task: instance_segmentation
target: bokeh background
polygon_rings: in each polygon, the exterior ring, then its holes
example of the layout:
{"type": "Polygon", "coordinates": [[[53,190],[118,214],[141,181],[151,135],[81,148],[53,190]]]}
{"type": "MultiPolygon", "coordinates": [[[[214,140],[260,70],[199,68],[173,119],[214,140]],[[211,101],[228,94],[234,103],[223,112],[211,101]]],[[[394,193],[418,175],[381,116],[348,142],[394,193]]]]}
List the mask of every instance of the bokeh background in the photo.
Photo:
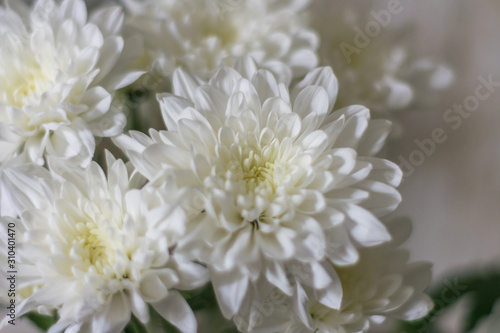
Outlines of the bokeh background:
{"type": "MultiPolygon", "coordinates": [[[[426,158],[425,162],[410,176],[406,177],[400,189],[403,196],[403,202],[397,212],[411,216],[414,224],[414,232],[408,245],[414,258],[434,261],[436,278],[450,270],[471,265],[479,266],[500,260],[500,88],[491,97],[480,104],[479,109],[463,122],[459,129],[447,131],[448,140],[437,146],[434,154],[426,158]]],[[[395,116],[401,122],[404,129],[402,137],[389,143],[390,158],[397,162],[401,156],[406,159],[416,147],[414,140],[430,139],[432,130],[439,127],[446,128],[442,115],[456,103],[462,103],[467,96],[473,95],[478,84],[478,77],[492,76],[495,81],[500,82],[500,1],[492,0],[464,1],[448,0],[419,0],[410,2],[404,20],[411,20],[416,32],[414,41],[422,55],[430,55],[445,61],[455,70],[457,79],[454,85],[442,95],[439,102],[433,108],[399,113],[395,116]]]]}
{"type": "MultiPolygon", "coordinates": [[[[434,285],[440,285],[444,280],[465,272],[487,271],[500,263],[500,131],[500,89],[479,105],[479,109],[463,120],[461,127],[453,131],[447,131],[448,141],[436,146],[436,151],[404,181],[400,189],[404,200],[397,212],[411,217],[414,231],[407,245],[414,260],[430,260],[434,265],[434,285]]],[[[455,70],[457,79],[453,87],[442,95],[435,107],[423,110],[413,110],[395,115],[404,128],[402,137],[389,143],[389,158],[397,162],[401,156],[406,159],[417,147],[414,141],[431,137],[432,130],[439,127],[446,128],[442,115],[456,103],[462,103],[466,97],[473,94],[478,84],[478,77],[492,76],[495,81],[500,82],[500,1],[494,0],[461,1],[451,0],[419,0],[408,2],[408,10],[402,20],[410,21],[414,26],[415,32],[414,41],[422,55],[430,55],[446,61],[455,70]]],[[[464,324],[464,314],[468,308],[470,299],[465,298],[441,318],[438,325],[440,332],[447,333],[461,332],[464,324]]],[[[379,6],[383,1],[376,1],[379,6]]]]}
{"type": "MultiPolygon", "coordinates": [[[[500,262],[500,87],[492,96],[481,103],[478,110],[471,114],[457,130],[447,130],[448,141],[437,145],[434,153],[405,178],[400,188],[404,200],[395,215],[407,215],[413,220],[414,231],[407,245],[414,260],[426,260],[434,263],[434,285],[438,285],[458,272],[483,270],[500,262]]],[[[381,34],[411,26],[411,33],[408,37],[420,56],[429,56],[446,63],[455,70],[456,82],[451,88],[440,94],[438,101],[432,107],[416,108],[395,114],[395,119],[401,124],[403,131],[401,136],[390,141],[387,150],[390,159],[398,163],[401,157],[408,160],[409,156],[417,147],[414,141],[430,138],[433,129],[450,127],[443,121],[443,114],[456,103],[462,103],[466,97],[474,93],[480,76],[487,77],[492,74],[493,80],[500,82],[500,0],[401,0],[404,9],[381,34]]],[[[463,324],[463,314],[467,309],[469,301],[465,298],[440,318],[437,327],[441,333],[459,333],[463,324]]],[[[386,9],[388,0],[359,0],[359,10],[386,9]]],[[[26,323],[15,327],[6,329],[1,332],[38,332],[26,323]]],[[[319,0],[333,2],[340,8],[348,3],[351,7],[354,2],[345,0],[319,0]]],[[[104,1],[89,0],[87,4],[91,7],[104,1]]],[[[380,332],[388,332],[383,327],[380,332]]]]}

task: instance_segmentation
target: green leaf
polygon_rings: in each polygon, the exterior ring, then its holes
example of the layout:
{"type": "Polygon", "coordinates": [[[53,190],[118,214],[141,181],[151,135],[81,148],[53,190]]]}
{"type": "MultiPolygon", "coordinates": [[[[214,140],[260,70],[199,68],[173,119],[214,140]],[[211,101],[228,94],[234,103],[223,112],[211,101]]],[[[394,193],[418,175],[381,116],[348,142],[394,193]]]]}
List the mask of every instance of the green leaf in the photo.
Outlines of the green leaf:
{"type": "Polygon", "coordinates": [[[500,275],[498,273],[485,276],[480,276],[475,279],[470,281],[471,297],[472,300],[471,309],[467,317],[467,320],[465,328],[467,332],[472,331],[482,319],[486,318],[491,314],[495,304],[500,300],[500,275]]]}
{"type": "Polygon", "coordinates": [[[218,304],[216,298],[213,288],[211,284],[208,284],[203,287],[192,291],[180,291],[181,295],[185,298],[189,305],[195,312],[200,310],[218,308],[218,304]]]}
{"type": "Polygon", "coordinates": [[[224,318],[219,308],[213,287],[210,283],[201,288],[193,291],[180,291],[182,295],[186,300],[197,316],[199,321],[205,319],[203,322],[203,332],[212,333],[239,333],[233,322],[224,318]]]}
{"type": "Polygon", "coordinates": [[[465,316],[466,319],[464,332],[469,332],[475,329],[478,323],[484,318],[490,315],[496,302],[500,300],[500,272],[494,269],[490,269],[486,271],[474,272],[470,271],[451,275],[438,286],[432,289],[429,294],[434,301],[435,305],[434,309],[425,317],[419,320],[409,322],[401,322],[395,332],[416,333],[437,332],[437,328],[433,327],[433,322],[444,312],[464,296],[466,295],[471,298],[472,302],[468,312],[465,316]]]}
{"type": "Polygon", "coordinates": [[[39,314],[35,312],[31,312],[23,316],[25,318],[29,320],[36,326],[42,330],[47,331],[51,326],[57,322],[57,318],[55,314],[52,316],[47,316],[39,314]]]}
{"type": "Polygon", "coordinates": [[[149,332],[147,328],[134,316],[132,314],[130,322],[128,324],[125,328],[124,332],[127,333],[145,333],[149,332]]]}
{"type": "Polygon", "coordinates": [[[155,332],[174,333],[181,333],[177,328],[168,322],[151,306],[149,307],[150,311],[150,317],[151,317],[150,321],[147,326],[148,328],[148,332],[157,333],[155,332]]]}

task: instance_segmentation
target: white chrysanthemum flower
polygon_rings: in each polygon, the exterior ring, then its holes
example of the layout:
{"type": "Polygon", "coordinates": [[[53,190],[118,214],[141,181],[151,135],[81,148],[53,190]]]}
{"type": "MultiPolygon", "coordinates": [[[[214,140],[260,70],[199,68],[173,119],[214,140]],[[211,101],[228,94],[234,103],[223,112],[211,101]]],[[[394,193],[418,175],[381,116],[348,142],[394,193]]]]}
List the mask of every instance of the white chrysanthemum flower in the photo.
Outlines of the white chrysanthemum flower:
{"type": "Polygon", "coordinates": [[[301,77],[317,65],[316,50],[318,46],[318,39],[315,33],[308,29],[303,11],[309,4],[311,0],[256,0],[252,1],[238,0],[149,0],[145,1],[123,0],[129,13],[126,24],[134,32],[143,33],[153,68],[168,78],[178,66],[185,67],[197,76],[207,79],[212,76],[220,63],[247,54],[254,58],[261,67],[269,69],[280,76],[285,83],[293,77],[301,77]]]}
{"type": "MultiPolygon", "coordinates": [[[[161,188],[143,187],[144,179],[136,173],[129,173],[124,163],[109,156],[108,177],[94,161],[85,171],[52,164],[51,172],[34,164],[3,170],[9,180],[6,184],[20,220],[3,216],[0,230],[6,235],[8,226],[16,231],[17,271],[17,317],[36,309],[44,313],[57,308],[60,319],[48,332],[59,332],[66,329],[72,332],[121,332],[130,320],[132,314],[145,323],[149,321],[148,303],[162,316],[185,332],[196,332],[196,320],[186,301],[178,292],[171,289],[189,289],[201,286],[206,280],[206,269],[175,253],[174,249],[178,239],[185,233],[185,215],[177,202],[182,196],[172,181],[166,181],[161,188]]],[[[2,248],[6,247],[6,237],[2,237],[2,248]]],[[[5,276],[1,283],[5,285],[5,276]]]]}
{"type": "MultiPolygon", "coordinates": [[[[370,157],[379,150],[389,132],[390,122],[383,120],[370,120],[369,110],[361,106],[353,106],[330,113],[337,93],[337,82],[330,68],[319,68],[309,73],[290,93],[287,86],[277,83],[270,71],[257,69],[250,57],[236,61],[235,69],[223,66],[207,84],[180,68],[173,75],[173,94],[158,95],[168,131],[150,131],[151,137],[137,132],[116,137],[116,143],[127,153],[135,167],[149,179],[161,183],[161,172],[174,175],[180,187],[189,187],[196,191],[191,203],[190,236],[178,247],[197,251],[197,256],[209,264],[213,284],[224,315],[230,317],[237,313],[246,292],[252,288],[251,284],[262,277],[286,292],[292,292],[283,265],[292,259],[305,262],[323,260],[327,255],[338,265],[354,263],[358,257],[354,243],[364,247],[379,244],[391,239],[387,230],[377,218],[393,210],[400,201],[400,195],[394,188],[400,182],[401,172],[397,166],[386,160],[370,157]]],[[[320,275],[324,272],[319,268],[314,270],[320,275]]]]}
{"type": "Polygon", "coordinates": [[[340,307],[332,308],[322,299],[324,294],[301,282],[307,280],[307,276],[302,276],[302,281],[297,281],[296,288],[297,298],[288,298],[285,294],[269,296],[258,306],[253,305],[253,323],[255,327],[251,332],[257,333],[272,332],[295,333],[309,332],[326,333],[353,333],[366,332],[375,324],[379,324],[389,317],[405,320],[415,320],[423,317],[433,308],[433,303],[429,296],[423,293],[430,283],[431,277],[431,264],[424,262],[408,263],[409,252],[398,247],[409,237],[411,228],[408,220],[399,219],[388,225],[393,237],[391,242],[369,248],[359,249],[360,255],[359,261],[355,265],[341,267],[333,265],[340,283],[326,288],[335,290],[341,288],[337,293],[342,294],[340,307]],[[272,313],[263,313],[262,309],[273,309],[272,313]]]}
{"type": "Polygon", "coordinates": [[[360,1],[349,2],[329,0],[316,0],[310,14],[316,18],[311,23],[321,36],[320,63],[333,67],[340,84],[337,108],[357,103],[364,105],[374,112],[374,116],[387,116],[387,112],[405,109],[412,103],[424,103],[451,85],[454,80],[453,70],[429,58],[417,58],[407,39],[399,38],[402,28],[394,29],[389,26],[395,18],[390,12],[386,11],[391,16],[378,18],[369,12],[372,8],[372,2],[360,1]]]}
{"type": "Polygon", "coordinates": [[[34,162],[43,163],[43,155],[53,155],[83,165],[89,164],[95,149],[94,136],[107,137],[119,134],[125,125],[125,116],[116,108],[111,108],[111,92],[134,82],[143,72],[126,70],[132,60],[142,55],[142,48],[138,38],[131,38],[125,42],[120,33],[123,22],[123,13],[120,7],[110,7],[95,12],[88,20],[85,4],[82,0],[65,0],[59,3],[53,0],[38,0],[31,9],[19,1],[9,1],[5,7],[0,6],[0,163],[26,151],[34,162]]]}

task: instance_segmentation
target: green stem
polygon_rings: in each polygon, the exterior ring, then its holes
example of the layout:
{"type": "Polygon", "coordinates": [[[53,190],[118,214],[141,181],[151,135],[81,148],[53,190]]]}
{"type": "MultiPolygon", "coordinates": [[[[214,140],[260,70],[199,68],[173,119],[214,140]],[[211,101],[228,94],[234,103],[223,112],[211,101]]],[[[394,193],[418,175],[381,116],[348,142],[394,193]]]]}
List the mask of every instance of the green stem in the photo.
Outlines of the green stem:
{"type": "Polygon", "coordinates": [[[126,327],[124,331],[126,333],[145,333],[149,332],[146,326],[139,321],[136,317],[132,315],[129,323],[126,327]]]}

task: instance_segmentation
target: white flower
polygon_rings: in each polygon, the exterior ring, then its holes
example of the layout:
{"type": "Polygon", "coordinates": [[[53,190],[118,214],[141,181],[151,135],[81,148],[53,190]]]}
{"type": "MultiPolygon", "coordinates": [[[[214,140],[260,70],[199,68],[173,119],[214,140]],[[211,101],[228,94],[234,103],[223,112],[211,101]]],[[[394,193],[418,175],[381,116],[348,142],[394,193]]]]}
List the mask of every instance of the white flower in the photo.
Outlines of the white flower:
{"type": "Polygon", "coordinates": [[[308,305],[312,327],[319,329],[317,333],[367,332],[371,324],[382,323],[387,316],[409,321],[423,318],[433,307],[433,303],[429,296],[423,293],[430,283],[431,279],[431,264],[426,262],[408,263],[409,257],[409,251],[397,247],[407,239],[410,233],[409,221],[396,220],[396,224],[390,227],[393,238],[392,242],[371,248],[360,249],[360,259],[354,266],[344,267],[334,267],[340,279],[343,291],[341,310],[331,310],[311,298],[308,305]]]}
{"type": "MultiPolygon", "coordinates": [[[[250,57],[236,61],[235,69],[222,66],[208,84],[179,68],[173,75],[173,94],[162,94],[159,98],[168,131],[150,131],[151,138],[137,132],[116,137],[116,143],[127,153],[137,170],[159,185],[164,175],[174,175],[180,187],[192,188],[194,192],[190,208],[189,239],[185,239],[178,247],[195,251],[200,259],[208,263],[213,284],[224,315],[230,317],[237,313],[245,294],[261,276],[287,293],[292,293],[283,265],[293,259],[300,262],[319,261],[328,256],[338,265],[353,263],[359,258],[353,242],[365,246],[380,244],[390,239],[388,232],[377,218],[393,210],[400,201],[400,195],[394,188],[400,182],[401,172],[391,161],[370,157],[380,149],[391,125],[385,120],[370,121],[369,110],[361,106],[353,106],[330,113],[337,93],[337,82],[330,68],[321,68],[311,71],[290,93],[286,85],[277,83],[271,72],[257,69],[250,57]]],[[[323,275],[319,267],[315,272],[323,275]]]]}
{"type": "MultiPolygon", "coordinates": [[[[310,14],[316,19],[311,23],[321,36],[320,62],[333,68],[340,85],[337,108],[357,103],[364,105],[374,112],[374,116],[387,116],[387,112],[405,109],[412,103],[423,103],[451,85],[454,80],[453,71],[448,67],[429,58],[417,57],[409,42],[412,38],[400,38],[401,32],[409,30],[394,22],[389,22],[398,28],[383,27],[368,10],[372,9],[372,2],[356,1],[352,2],[329,0],[316,0],[310,14]],[[378,34],[366,33],[366,29],[373,27],[377,25],[380,29],[378,34]]],[[[395,21],[396,17],[390,17],[395,21]]]]}
{"type": "Polygon", "coordinates": [[[251,1],[239,0],[149,0],[145,1],[123,0],[129,13],[125,24],[134,32],[139,32],[143,34],[153,65],[153,69],[169,77],[179,65],[188,69],[196,75],[207,79],[212,76],[222,61],[229,61],[233,58],[247,54],[254,58],[260,66],[271,70],[280,76],[284,82],[294,77],[301,77],[317,65],[316,50],[318,46],[318,38],[306,25],[304,10],[309,4],[311,0],[255,0],[251,1]]]}
{"type": "Polygon", "coordinates": [[[296,285],[296,297],[290,298],[283,294],[269,296],[258,306],[253,307],[253,321],[255,329],[251,331],[257,333],[271,332],[294,333],[310,332],[323,333],[353,333],[366,332],[375,324],[379,324],[389,317],[405,320],[415,320],[423,317],[433,308],[433,303],[429,296],[423,293],[431,279],[431,264],[424,262],[408,263],[409,255],[408,251],[398,247],[408,238],[411,229],[409,220],[398,219],[388,225],[393,237],[391,242],[374,247],[359,249],[360,260],[354,265],[341,267],[333,265],[340,283],[329,286],[324,289],[331,289],[342,295],[340,307],[333,308],[325,302],[324,294],[304,283],[308,277],[303,277],[296,285]],[[273,313],[266,313],[262,311],[264,305],[269,309],[273,309],[273,313]]]}
{"type": "MultiPolygon", "coordinates": [[[[206,280],[206,270],[200,265],[192,263],[187,258],[177,255],[174,250],[176,243],[185,232],[184,213],[177,202],[183,195],[177,191],[174,182],[168,181],[160,188],[145,187],[138,189],[144,182],[143,177],[133,172],[130,178],[125,163],[108,156],[108,177],[94,161],[86,170],[70,168],[62,164],[52,164],[51,172],[33,164],[4,170],[9,180],[5,185],[13,198],[12,202],[20,218],[5,217],[1,218],[1,232],[6,235],[8,226],[16,232],[17,270],[17,317],[36,309],[43,313],[56,308],[60,317],[58,321],[48,332],[58,332],[67,329],[72,332],[121,332],[130,320],[132,314],[145,324],[149,319],[148,303],[165,318],[185,332],[196,332],[196,319],[184,298],[171,288],[189,289],[201,286],[206,280]]],[[[6,248],[7,237],[2,237],[2,249],[6,248]]],[[[1,252],[4,263],[6,250],[1,252]]],[[[1,283],[5,286],[5,275],[1,283]]]]}
{"type": "Polygon", "coordinates": [[[6,7],[0,6],[0,163],[26,151],[34,162],[43,163],[43,155],[53,155],[83,165],[89,164],[95,149],[94,136],[107,137],[119,134],[125,125],[125,116],[116,108],[111,108],[111,92],[130,84],[143,73],[126,69],[131,60],[143,53],[136,37],[125,41],[120,35],[123,19],[122,10],[118,7],[111,7],[96,11],[88,21],[85,3],[81,0],[65,0],[61,3],[51,0],[39,0],[30,9],[20,1],[9,1],[6,7]]]}

